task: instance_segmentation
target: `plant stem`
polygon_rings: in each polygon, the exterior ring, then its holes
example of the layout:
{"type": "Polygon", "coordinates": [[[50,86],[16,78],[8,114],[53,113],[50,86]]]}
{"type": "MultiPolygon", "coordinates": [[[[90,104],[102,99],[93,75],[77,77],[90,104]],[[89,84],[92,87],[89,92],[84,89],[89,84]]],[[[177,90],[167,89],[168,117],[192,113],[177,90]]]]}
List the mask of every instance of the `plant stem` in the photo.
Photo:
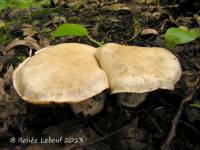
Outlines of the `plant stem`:
{"type": "Polygon", "coordinates": [[[95,40],[87,34],[87,38],[91,41],[98,45],[98,46],[102,47],[103,45],[99,42],[95,40]]]}
{"type": "Polygon", "coordinates": [[[29,8],[27,9],[28,15],[30,20],[32,20],[31,13],[30,14],[30,9],[29,8]]]}

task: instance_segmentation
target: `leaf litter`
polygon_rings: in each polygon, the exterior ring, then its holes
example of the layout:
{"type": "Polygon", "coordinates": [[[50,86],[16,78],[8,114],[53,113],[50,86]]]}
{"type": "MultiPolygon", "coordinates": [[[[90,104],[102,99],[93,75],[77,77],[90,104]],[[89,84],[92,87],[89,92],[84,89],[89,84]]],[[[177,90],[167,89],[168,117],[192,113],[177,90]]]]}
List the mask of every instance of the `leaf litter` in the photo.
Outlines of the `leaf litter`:
{"type": "MultiPolygon", "coordinates": [[[[199,110],[188,105],[188,103],[198,103],[200,98],[198,90],[199,88],[200,69],[198,64],[200,43],[198,39],[192,44],[181,45],[171,49],[179,58],[185,73],[173,92],[163,91],[158,91],[149,95],[145,102],[134,109],[128,109],[116,103],[114,94],[106,103],[104,110],[99,114],[93,117],[85,118],[81,116],[74,116],[67,106],[50,105],[50,109],[43,106],[38,108],[29,104],[24,104],[13,89],[11,79],[13,70],[15,66],[9,64],[9,60],[16,56],[21,47],[25,47],[29,50],[37,50],[52,44],[64,42],[79,42],[91,44],[86,38],[74,38],[68,37],[54,40],[50,39],[50,35],[57,25],[68,22],[68,19],[76,14],[76,19],[70,23],[78,23],[87,25],[89,31],[95,28],[95,33],[93,36],[100,41],[109,42],[115,42],[133,45],[158,46],[165,47],[164,43],[161,36],[152,37],[140,36],[142,29],[150,28],[152,32],[162,34],[168,27],[182,24],[189,27],[197,27],[199,24],[199,15],[187,17],[181,17],[185,14],[179,14],[177,10],[183,3],[164,5],[159,5],[155,2],[148,1],[148,6],[145,1],[122,3],[124,2],[117,3],[113,1],[103,1],[89,0],[82,3],[77,3],[74,1],[59,1],[53,0],[54,6],[65,8],[57,12],[47,23],[47,27],[40,23],[34,24],[26,21],[17,28],[18,33],[8,45],[4,45],[1,50],[0,63],[1,76],[0,81],[0,117],[0,135],[8,133],[14,136],[19,135],[25,135],[29,132],[33,131],[33,136],[42,136],[42,132],[48,135],[57,135],[51,130],[46,130],[54,125],[53,129],[60,136],[58,131],[66,136],[76,136],[88,138],[89,142],[86,139],[86,145],[69,144],[64,144],[64,146],[53,144],[46,144],[45,146],[41,144],[27,145],[22,144],[15,148],[38,149],[64,149],[68,150],[77,149],[81,149],[85,146],[89,149],[102,149],[109,150],[118,148],[125,149],[160,149],[161,145],[167,150],[168,146],[172,146],[176,149],[198,149],[199,145],[197,140],[200,136],[198,132],[200,131],[198,117],[191,118],[191,116],[198,116],[199,110]],[[79,120],[81,117],[81,121],[70,126],[64,124],[66,131],[59,125],[66,121],[69,123],[73,120],[79,120]],[[138,123],[133,127],[132,121],[138,119],[138,123]],[[171,134],[166,138],[172,126],[171,134]],[[164,130],[164,135],[160,133],[160,129],[164,130]],[[115,6],[113,11],[111,6],[115,6]],[[160,118],[158,114],[163,114],[160,118]],[[147,114],[142,111],[140,110],[145,110],[147,114]],[[148,116],[151,115],[151,120],[148,116]]],[[[5,17],[1,20],[7,21],[5,17]]],[[[15,18],[17,13],[15,12],[15,18]]]]}

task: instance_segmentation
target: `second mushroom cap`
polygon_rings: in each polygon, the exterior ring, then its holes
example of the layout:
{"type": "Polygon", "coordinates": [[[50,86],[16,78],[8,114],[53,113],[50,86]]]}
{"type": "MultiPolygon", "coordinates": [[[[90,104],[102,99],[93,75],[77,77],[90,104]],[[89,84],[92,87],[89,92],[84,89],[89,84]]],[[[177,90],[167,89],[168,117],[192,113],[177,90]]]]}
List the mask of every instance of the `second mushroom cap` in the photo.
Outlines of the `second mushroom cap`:
{"type": "Polygon", "coordinates": [[[112,93],[130,92],[133,93],[142,93],[147,92],[158,89],[168,89],[173,90],[174,86],[181,76],[181,68],[178,59],[168,50],[163,48],[159,48],[151,47],[153,48],[133,46],[128,46],[111,43],[105,45],[97,51],[96,56],[98,59],[102,68],[107,74],[109,80],[110,86],[112,93]]]}

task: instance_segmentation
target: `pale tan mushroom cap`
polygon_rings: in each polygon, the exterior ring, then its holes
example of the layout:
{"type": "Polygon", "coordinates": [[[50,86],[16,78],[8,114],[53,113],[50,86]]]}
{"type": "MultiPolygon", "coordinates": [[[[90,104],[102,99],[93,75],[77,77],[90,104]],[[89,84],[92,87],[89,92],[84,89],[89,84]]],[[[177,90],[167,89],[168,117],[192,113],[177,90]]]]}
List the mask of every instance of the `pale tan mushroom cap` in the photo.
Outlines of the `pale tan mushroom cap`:
{"type": "Polygon", "coordinates": [[[14,72],[13,79],[13,83],[16,90],[21,97],[25,100],[29,102],[39,104],[43,104],[53,102],[59,103],[64,102],[74,103],[82,101],[91,97],[101,92],[108,87],[108,80],[105,72],[100,69],[97,62],[95,58],[96,48],[86,45],[82,44],[70,43],[64,43],[66,44],[61,44],[44,48],[38,51],[34,56],[27,59],[22,63],[18,67],[14,72]]]}
{"type": "Polygon", "coordinates": [[[130,92],[137,93],[142,93],[158,89],[170,89],[170,90],[174,89],[174,86],[181,76],[181,68],[178,60],[171,52],[166,49],[162,48],[156,48],[152,47],[152,48],[133,46],[127,46],[111,43],[105,45],[97,51],[96,56],[98,59],[103,70],[107,73],[112,93],[130,92]]]}

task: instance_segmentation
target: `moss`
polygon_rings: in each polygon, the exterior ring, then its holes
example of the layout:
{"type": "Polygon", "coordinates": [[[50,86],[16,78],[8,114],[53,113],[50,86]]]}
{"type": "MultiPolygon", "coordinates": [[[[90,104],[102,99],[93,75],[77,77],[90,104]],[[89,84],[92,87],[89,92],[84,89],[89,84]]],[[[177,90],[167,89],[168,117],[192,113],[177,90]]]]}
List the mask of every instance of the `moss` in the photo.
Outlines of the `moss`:
{"type": "Polygon", "coordinates": [[[14,65],[15,66],[19,64],[24,61],[27,57],[28,56],[23,55],[25,54],[21,52],[17,54],[18,55],[14,57],[7,62],[8,65],[14,65]]]}
{"type": "Polygon", "coordinates": [[[52,14],[56,13],[57,11],[58,13],[58,8],[42,8],[44,9],[39,9],[35,11],[34,10],[31,14],[32,20],[40,20],[42,24],[43,23],[47,23],[50,19],[51,21],[52,14]]]}
{"type": "Polygon", "coordinates": [[[0,36],[1,34],[0,39],[0,44],[5,45],[9,44],[10,40],[11,42],[11,37],[10,33],[5,30],[7,29],[0,29],[0,36]]]}
{"type": "Polygon", "coordinates": [[[70,17],[66,20],[71,23],[75,23],[80,22],[81,18],[76,16],[71,16],[73,17],[70,17]]]}
{"type": "Polygon", "coordinates": [[[26,56],[22,55],[18,55],[20,56],[16,56],[15,60],[16,58],[16,62],[20,63],[24,61],[26,58],[26,56]]]}

